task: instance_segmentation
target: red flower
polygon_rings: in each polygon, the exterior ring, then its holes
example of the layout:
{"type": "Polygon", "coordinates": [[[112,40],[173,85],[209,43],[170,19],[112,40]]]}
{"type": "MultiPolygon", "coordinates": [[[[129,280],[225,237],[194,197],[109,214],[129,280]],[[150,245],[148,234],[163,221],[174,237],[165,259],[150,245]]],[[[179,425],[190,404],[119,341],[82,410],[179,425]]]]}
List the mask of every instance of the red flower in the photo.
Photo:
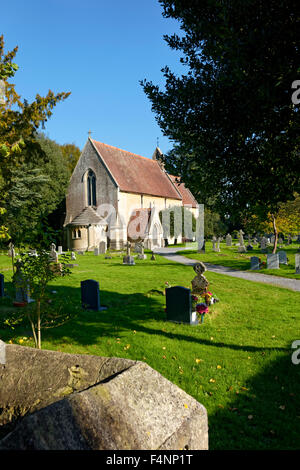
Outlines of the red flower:
{"type": "Polygon", "coordinates": [[[209,309],[207,305],[205,303],[201,303],[196,305],[196,310],[198,313],[203,314],[208,313],[209,309]]]}

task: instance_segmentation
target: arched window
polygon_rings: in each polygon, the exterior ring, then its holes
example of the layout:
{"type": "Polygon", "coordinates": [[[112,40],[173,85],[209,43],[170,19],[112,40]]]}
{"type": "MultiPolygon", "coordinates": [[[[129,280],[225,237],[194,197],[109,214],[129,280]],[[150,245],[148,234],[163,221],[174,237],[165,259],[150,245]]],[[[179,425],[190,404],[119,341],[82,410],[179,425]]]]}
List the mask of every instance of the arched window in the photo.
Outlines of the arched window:
{"type": "Polygon", "coordinates": [[[91,170],[89,170],[87,178],[87,200],[88,206],[96,206],[96,177],[93,171],[91,170]]]}

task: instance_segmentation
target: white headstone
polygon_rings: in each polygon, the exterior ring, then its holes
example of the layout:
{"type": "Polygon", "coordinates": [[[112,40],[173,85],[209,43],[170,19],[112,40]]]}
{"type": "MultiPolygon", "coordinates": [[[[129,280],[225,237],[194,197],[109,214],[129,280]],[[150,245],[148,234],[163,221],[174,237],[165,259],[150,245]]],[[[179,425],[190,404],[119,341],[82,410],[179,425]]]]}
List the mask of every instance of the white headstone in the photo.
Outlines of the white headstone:
{"type": "Polygon", "coordinates": [[[227,234],[226,237],[226,246],[232,246],[232,236],[229,234],[227,234]]]}
{"type": "Polygon", "coordinates": [[[62,254],[62,246],[58,246],[58,254],[62,254]]]}

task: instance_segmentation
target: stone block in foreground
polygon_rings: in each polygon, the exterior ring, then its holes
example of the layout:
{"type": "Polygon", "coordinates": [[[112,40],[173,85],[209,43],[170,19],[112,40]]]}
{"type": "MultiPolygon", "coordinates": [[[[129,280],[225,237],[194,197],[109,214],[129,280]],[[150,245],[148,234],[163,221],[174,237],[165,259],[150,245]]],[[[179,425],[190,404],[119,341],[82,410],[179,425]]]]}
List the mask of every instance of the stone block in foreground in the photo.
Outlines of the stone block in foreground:
{"type": "MultiPolygon", "coordinates": [[[[95,356],[75,355],[8,345],[6,349],[7,364],[0,366],[0,408],[10,403],[22,408],[22,402],[28,406],[30,399],[30,379],[34,382],[31,412],[17,422],[15,428],[0,441],[0,449],[73,450],[203,450],[208,448],[208,437],[207,414],[205,408],[198,402],[145,363],[118,358],[103,358],[95,356]],[[16,365],[12,359],[21,353],[29,366],[31,354],[35,358],[36,372],[32,366],[29,376],[22,381],[22,364],[16,365]],[[11,396],[11,403],[6,395],[5,403],[1,402],[5,396],[3,389],[13,380],[17,386],[17,391],[23,387],[24,395],[16,394],[18,398],[11,396]],[[78,388],[70,386],[69,369],[76,366],[81,369],[82,380],[78,388]],[[51,364],[56,372],[56,381],[60,384],[50,399],[46,376],[53,386],[51,364]],[[64,379],[67,383],[64,398],[58,397],[56,391],[62,391],[64,379]],[[36,396],[41,396],[39,403],[33,406],[36,396]],[[43,368],[43,360],[47,362],[50,370],[43,368]],[[39,393],[39,384],[43,385],[43,393],[39,393]],[[9,372],[12,361],[15,366],[9,372]],[[41,402],[47,406],[39,406],[41,402]]],[[[7,413],[4,421],[8,422],[7,413]]]]}

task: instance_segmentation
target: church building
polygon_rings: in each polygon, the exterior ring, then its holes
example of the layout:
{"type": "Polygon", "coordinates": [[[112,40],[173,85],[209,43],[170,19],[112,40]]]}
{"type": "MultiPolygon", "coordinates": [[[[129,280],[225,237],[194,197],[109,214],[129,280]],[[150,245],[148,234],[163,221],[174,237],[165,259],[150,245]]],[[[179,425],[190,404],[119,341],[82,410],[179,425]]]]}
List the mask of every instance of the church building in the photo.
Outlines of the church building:
{"type": "MultiPolygon", "coordinates": [[[[107,248],[116,249],[122,249],[128,241],[135,242],[144,241],[144,246],[149,249],[164,246],[165,242],[163,230],[159,215],[159,211],[176,206],[186,206],[197,218],[197,202],[191,192],[181,183],[177,182],[176,177],[166,172],[160,159],[162,154],[159,148],[155,149],[152,159],[141,156],[94,140],[89,137],[86,143],[71,177],[66,198],[66,216],[64,224],[66,248],[75,251],[90,251],[99,246],[100,242],[105,242],[107,248]]],[[[169,238],[168,243],[175,241],[169,238]]],[[[177,242],[182,242],[178,237],[177,242]]]]}

